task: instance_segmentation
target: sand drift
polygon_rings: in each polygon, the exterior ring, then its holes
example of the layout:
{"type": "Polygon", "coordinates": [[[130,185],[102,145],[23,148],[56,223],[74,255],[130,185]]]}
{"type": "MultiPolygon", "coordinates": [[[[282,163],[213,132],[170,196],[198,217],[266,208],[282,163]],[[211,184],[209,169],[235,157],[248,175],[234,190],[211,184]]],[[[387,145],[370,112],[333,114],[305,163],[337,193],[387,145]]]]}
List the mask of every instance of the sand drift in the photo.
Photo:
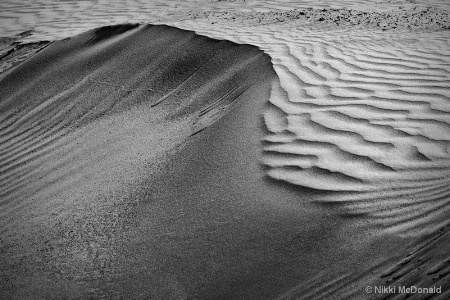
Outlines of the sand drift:
{"type": "MultiPolygon", "coordinates": [[[[96,277],[91,271],[101,266],[111,272],[126,265],[116,266],[109,265],[117,256],[130,257],[126,252],[116,253],[121,244],[128,244],[133,237],[126,233],[131,223],[144,230],[157,231],[144,238],[155,234],[161,239],[171,239],[171,229],[164,222],[188,230],[199,221],[201,228],[206,227],[198,210],[211,199],[209,212],[222,213],[221,205],[231,205],[228,199],[201,180],[202,174],[226,168],[216,152],[222,148],[236,147],[236,140],[224,133],[217,135],[212,130],[202,135],[202,130],[213,124],[232,110],[241,110],[257,100],[268,99],[271,81],[276,78],[269,57],[255,47],[235,44],[199,36],[193,33],[165,26],[122,25],[101,28],[51,44],[18,66],[6,72],[1,82],[2,154],[1,188],[2,261],[2,275],[13,280],[6,280],[7,296],[17,289],[20,297],[33,297],[32,289],[42,290],[41,296],[45,298],[48,291],[45,281],[52,285],[61,277],[64,282],[79,276],[90,282],[96,277]],[[180,148],[186,147],[187,140],[191,148],[202,148],[192,158],[184,162],[180,148]],[[170,221],[184,205],[191,220],[170,221]],[[177,185],[193,192],[196,188],[189,180],[199,180],[199,192],[190,199],[177,185]],[[135,214],[146,206],[149,211],[159,216],[140,219],[135,214]],[[183,174],[189,178],[155,178],[171,173],[183,174]],[[26,280],[39,281],[31,288],[26,280]],[[203,195],[209,188],[214,195],[203,195]],[[229,202],[213,206],[214,201],[229,202]],[[240,108],[234,108],[241,101],[240,108]]],[[[255,109],[254,118],[239,119],[223,129],[238,138],[241,144],[252,143],[245,137],[261,124],[255,109]]],[[[253,135],[254,147],[226,158],[231,164],[242,156],[247,157],[258,147],[258,135],[253,135]]],[[[53,293],[85,295],[77,282],[65,291],[56,283],[53,293]]],[[[162,243],[146,241],[148,247],[165,247],[162,243]]],[[[164,294],[157,285],[148,288],[153,293],[164,294]]],[[[158,275],[151,274],[164,285],[170,284],[158,275]]],[[[234,221],[225,216],[227,224],[234,221]]],[[[211,180],[220,181],[211,175],[211,180]]]]}
{"type": "MultiPolygon", "coordinates": [[[[442,300],[450,295],[449,268],[450,161],[450,57],[443,47],[450,45],[438,21],[426,19],[427,33],[383,32],[394,27],[408,28],[403,21],[382,26],[376,22],[386,13],[359,15],[350,10],[304,9],[277,14],[269,13],[220,15],[215,13],[181,22],[170,20],[176,26],[127,24],[100,27],[63,40],[25,44],[13,43],[30,32],[2,41],[0,75],[0,271],[1,295],[9,299],[63,298],[84,299],[367,299],[366,285],[416,285],[422,287],[442,286],[442,300]],[[340,24],[311,24],[298,30],[282,22],[316,22],[324,14],[340,24]],[[379,29],[352,31],[351,22],[370,17],[379,29]],[[228,18],[242,18],[251,28],[228,25],[228,18]],[[342,23],[334,14],[342,11],[349,19],[342,23]],[[280,23],[276,33],[269,30],[274,18],[280,23]],[[224,22],[219,29],[208,26],[210,22],[224,22]]],[[[425,10],[424,15],[446,17],[445,13],[425,10]]],[[[407,15],[413,19],[420,15],[419,11],[407,15]]]]}

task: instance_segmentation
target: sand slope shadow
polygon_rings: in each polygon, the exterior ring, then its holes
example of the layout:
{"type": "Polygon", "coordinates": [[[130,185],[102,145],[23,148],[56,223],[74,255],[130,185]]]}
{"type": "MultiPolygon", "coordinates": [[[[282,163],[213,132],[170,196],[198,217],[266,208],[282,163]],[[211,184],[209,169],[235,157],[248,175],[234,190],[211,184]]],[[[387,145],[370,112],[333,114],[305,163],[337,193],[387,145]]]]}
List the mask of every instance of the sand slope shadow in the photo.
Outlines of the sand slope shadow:
{"type": "MultiPolygon", "coordinates": [[[[198,146],[208,142],[208,135],[195,135],[219,120],[237,104],[248,98],[250,88],[263,98],[252,98],[262,103],[267,99],[271,82],[275,77],[269,57],[256,47],[206,38],[192,32],[164,26],[126,24],[95,29],[77,36],[54,42],[16,66],[5,71],[0,82],[0,178],[1,294],[11,298],[31,299],[37,297],[111,297],[120,293],[125,297],[133,297],[178,298],[184,297],[172,275],[158,270],[168,253],[155,254],[159,239],[167,237],[166,232],[145,231],[139,210],[156,195],[149,195],[149,186],[162,184],[162,179],[145,185],[170,169],[185,174],[190,172],[183,167],[166,165],[172,155],[182,149],[187,141],[195,139],[198,146]],[[155,240],[138,247],[134,238],[145,232],[155,240]],[[134,266],[137,274],[143,274],[140,281],[133,277],[134,266]],[[152,271],[139,269],[145,262],[152,271]]],[[[166,191],[171,191],[175,182],[165,178],[166,191]]],[[[169,203],[165,213],[172,213],[169,203]]],[[[168,227],[161,221],[161,230],[168,227]]],[[[174,192],[171,197],[180,198],[174,192]]]]}

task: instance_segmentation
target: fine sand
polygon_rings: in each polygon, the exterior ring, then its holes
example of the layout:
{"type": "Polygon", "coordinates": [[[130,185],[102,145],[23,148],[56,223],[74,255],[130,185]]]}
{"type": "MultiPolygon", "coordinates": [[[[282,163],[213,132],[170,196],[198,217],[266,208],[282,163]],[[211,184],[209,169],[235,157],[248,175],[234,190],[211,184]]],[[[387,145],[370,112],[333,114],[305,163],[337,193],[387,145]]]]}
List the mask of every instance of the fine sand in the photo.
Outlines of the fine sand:
{"type": "Polygon", "coordinates": [[[441,287],[441,293],[426,295],[432,299],[450,298],[450,35],[449,4],[444,1],[293,1],[138,2],[68,1],[37,0],[32,2],[6,1],[0,4],[0,121],[0,298],[16,299],[393,299],[397,294],[366,294],[366,286],[441,287]]]}

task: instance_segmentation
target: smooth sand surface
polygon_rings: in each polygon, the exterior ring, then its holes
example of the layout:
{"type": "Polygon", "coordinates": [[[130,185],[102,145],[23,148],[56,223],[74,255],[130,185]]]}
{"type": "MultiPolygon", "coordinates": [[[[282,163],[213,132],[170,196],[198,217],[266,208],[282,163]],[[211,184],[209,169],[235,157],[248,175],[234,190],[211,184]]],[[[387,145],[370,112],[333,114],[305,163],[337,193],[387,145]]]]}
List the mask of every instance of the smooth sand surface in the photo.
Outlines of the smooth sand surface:
{"type": "Polygon", "coordinates": [[[395,295],[365,293],[365,286],[440,286],[443,293],[431,295],[433,300],[450,298],[449,156],[450,146],[450,66],[449,5],[444,1],[284,1],[271,1],[147,2],[60,1],[41,0],[32,2],[2,1],[0,53],[1,181],[0,239],[1,295],[7,299],[103,299],[389,299],[395,295]],[[168,25],[137,25],[138,22],[168,25]]]}

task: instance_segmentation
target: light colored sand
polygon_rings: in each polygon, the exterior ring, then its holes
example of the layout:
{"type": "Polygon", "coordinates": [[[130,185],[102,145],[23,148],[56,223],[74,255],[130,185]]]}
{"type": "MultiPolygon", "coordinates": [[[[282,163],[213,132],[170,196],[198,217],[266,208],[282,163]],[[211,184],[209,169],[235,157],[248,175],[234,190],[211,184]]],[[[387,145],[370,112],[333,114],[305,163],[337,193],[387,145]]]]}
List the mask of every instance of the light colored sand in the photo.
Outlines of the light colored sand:
{"type": "MultiPolygon", "coordinates": [[[[268,155],[263,160],[271,177],[298,185],[333,191],[368,191],[363,195],[352,196],[348,194],[332,195],[330,201],[352,201],[347,207],[356,214],[368,213],[375,217],[374,222],[392,232],[417,235],[418,230],[431,231],[447,223],[449,211],[450,133],[450,38],[448,30],[415,29],[411,30],[403,28],[385,30],[381,27],[343,25],[315,22],[309,23],[299,20],[256,26],[238,27],[234,24],[221,23],[217,28],[208,24],[213,18],[172,22],[181,28],[194,28],[199,33],[218,38],[226,38],[239,43],[250,43],[258,46],[271,56],[280,82],[273,87],[270,105],[263,114],[271,134],[266,137],[267,144],[264,148],[268,155]]],[[[368,10],[355,3],[351,8],[368,10]]],[[[444,22],[450,21],[447,14],[444,22]]]]}
{"type": "MultiPolygon", "coordinates": [[[[10,36],[26,30],[35,30],[35,35],[28,40],[51,40],[68,37],[96,27],[128,22],[159,23],[165,24],[180,21],[188,25],[190,20],[205,21],[204,26],[201,22],[196,25],[191,24],[192,29],[213,29],[217,32],[223,28],[242,29],[242,25],[257,25],[268,23],[276,26],[269,31],[276,31],[280,22],[292,21],[298,18],[304,22],[318,21],[322,15],[327,23],[329,20],[336,21],[336,16],[346,16],[337,23],[353,25],[370,23],[370,26],[384,28],[396,24],[400,27],[411,26],[415,28],[448,28],[449,24],[448,15],[450,8],[447,0],[435,0],[431,1],[419,0],[381,0],[376,2],[364,0],[350,1],[312,1],[308,0],[266,1],[154,1],[150,4],[146,1],[137,0],[124,2],[119,0],[109,1],[105,0],[89,1],[65,1],[43,0],[28,1],[24,0],[5,0],[0,3],[0,36],[10,36]],[[346,11],[338,12],[329,9],[340,9],[346,11]],[[386,17],[390,20],[388,24],[384,24],[386,17]],[[302,11],[304,15],[297,15],[302,11]]],[[[229,33],[240,31],[233,30],[229,33]]]]}

